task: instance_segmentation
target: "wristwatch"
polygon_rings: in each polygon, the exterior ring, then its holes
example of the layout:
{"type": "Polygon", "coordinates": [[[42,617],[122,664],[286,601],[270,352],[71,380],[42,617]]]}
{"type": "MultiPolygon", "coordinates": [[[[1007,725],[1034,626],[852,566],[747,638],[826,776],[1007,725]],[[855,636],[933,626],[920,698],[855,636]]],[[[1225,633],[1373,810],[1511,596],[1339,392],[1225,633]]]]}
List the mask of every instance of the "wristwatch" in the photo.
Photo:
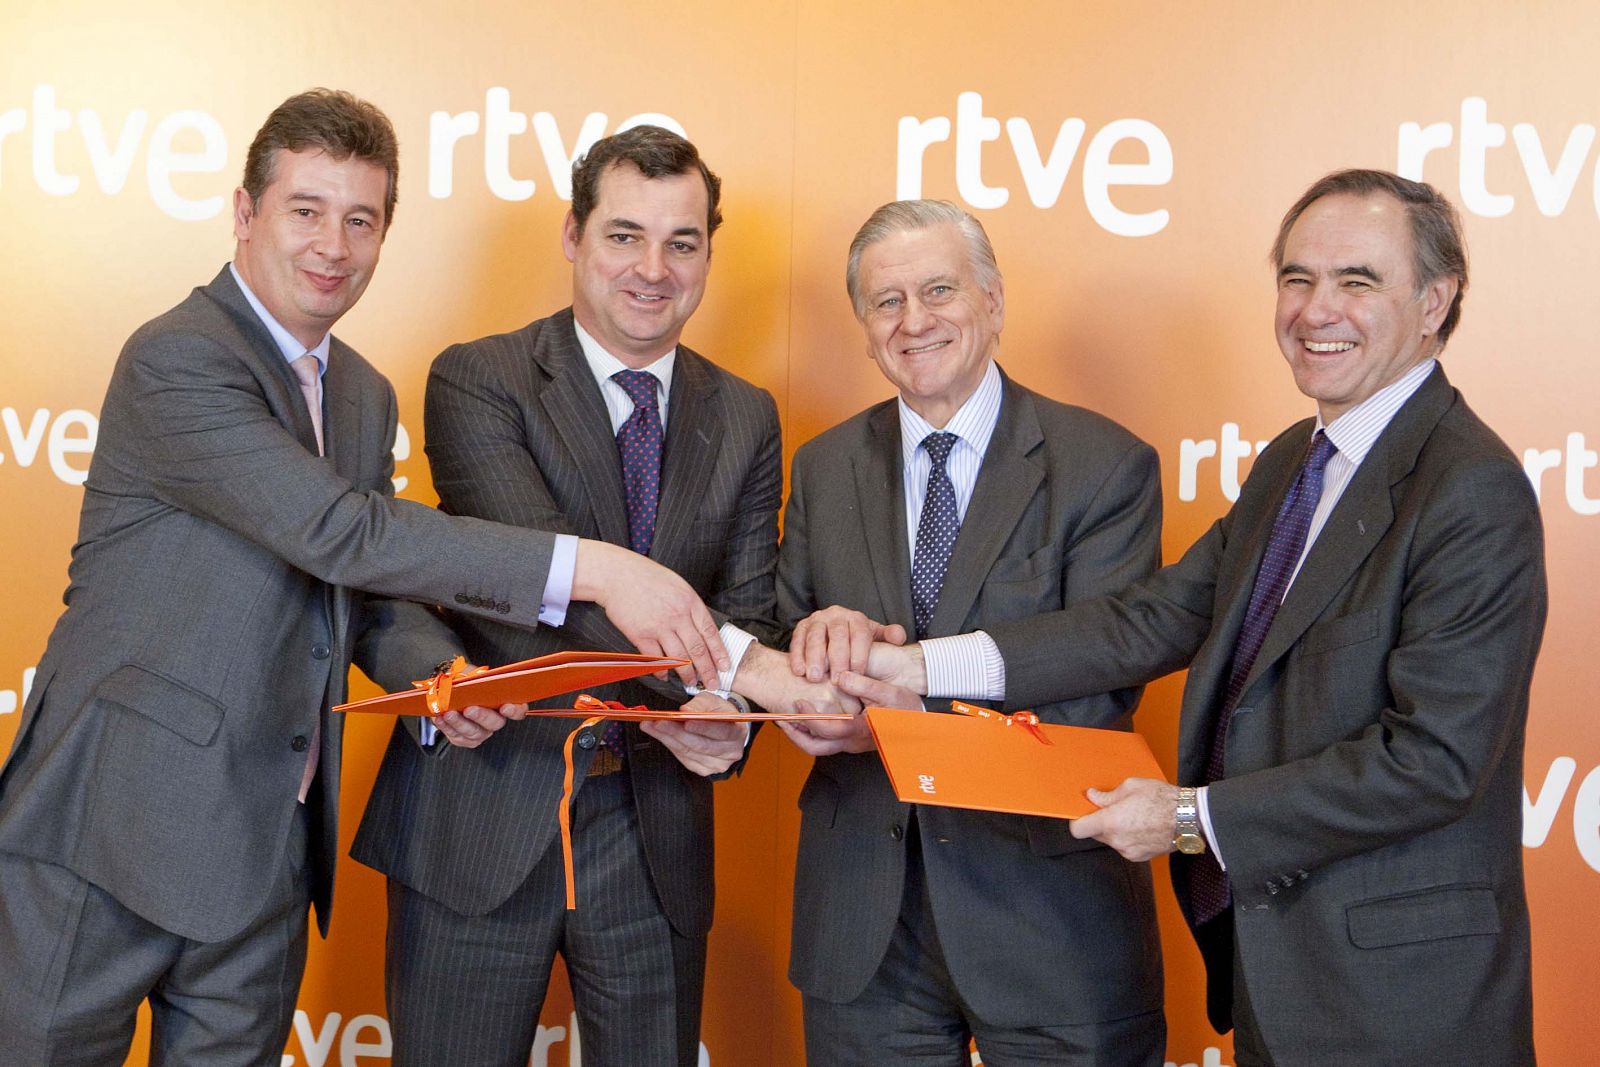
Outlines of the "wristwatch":
{"type": "Polygon", "coordinates": [[[1206,852],[1206,846],[1200,823],[1196,788],[1188,787],[1179,787],[1175,817],[1175,830],[1173,844],[1178,852],[1188,855],[1197,855],[1206,852]]]}

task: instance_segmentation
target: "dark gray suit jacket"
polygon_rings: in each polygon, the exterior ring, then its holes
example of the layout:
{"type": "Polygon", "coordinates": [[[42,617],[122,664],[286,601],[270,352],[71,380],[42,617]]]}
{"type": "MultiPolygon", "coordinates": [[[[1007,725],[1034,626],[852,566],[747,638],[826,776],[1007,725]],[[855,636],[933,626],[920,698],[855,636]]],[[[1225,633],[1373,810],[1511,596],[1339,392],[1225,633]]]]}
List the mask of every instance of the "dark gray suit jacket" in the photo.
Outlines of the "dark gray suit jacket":
{"type": "Polygon", "coordinates": [[[164,929],[204,942],[232,936],[258,913],[280,865],[310,739],[322,720],[323,821],[311,867],[313,895],[325,931],[333,879],[342,721],[325,714],[343,695],[351,658],[382,685],[398,687],[459,647],[447,629],[419,605],[366,598],[364,593],[446,602],[465,591],[483,598],[483,613],[532,626],[536,618],[551,552],[552,537],[449,516],[391,496],[396,404],[389,382],[350,348],[334,340],[323,384],[326,458],[318,458],[309,412],[292,371],[226,268],[213,281],[131,336],[115,368],[105,398],[62,615],[50,639],[0,783],[0,849],[68,867],[164,929]]]}
{"type": "MultiPolygon", "coordinates": [[[[427,391],[427,451],[444,510],[627,545],[628,531],[619,457],[602,396],[579,347],[570,309],[517,330],[449,348],[435,360],[427,391]]],[[[352,852],[356,859],[465,914],[485,914],[519,887],[556,837],[563,768],[562,743],[576,721],[549,719],[518,722],[478,749],[428,754],[397,728],[352,852]]],[[[770,395],[679,345],[668,409],[659,510],[651,558],[684,577],[721,622],[731,619],[769,643],[775,635],[773,581],[781,484],[781,448],[776,407],[770,395]]],[[[704,934],[712,917],[713,840],[711,783],[682,767],[669,751],[629,724],[627,762],[650,869],[668,919],[682,935],[704,934]]],[[[496,664],[569,649],[633,650],[595,604],[573,602],[562,627],[525,631],[466,615],[453,620],[474,662],[496,664]]],[[[594,695],[654,707],[675,707],[686,699],[680,686],[625,684],[593,690],[594,695]]],[[[579,784],[594,750],[575,748],[579,784]]]]}
{"type": "MultiPolygon", "coordinates": [[[[916,811],[928,888],[943,949],[959,992],[980,1016],[999,1025],[1026,1026],[1105,1021],[1161,1009],[1162,977],[1150,875],[1096,842],[1075,840],[1060,820],[921,806],[916,811]]],[[[930,633],[956,634],[1051,610],[1116,589],[1148,573],[1159,563],[1160,497],[1157,457],[1146,444],[1100,415],[1047,399],[1005,379],[1001,412],[952,556],[930,633]]],[[[907,846],[903,838],[911,807],[896,800],[875,752],[818,758],[801,794],[802,826],[797,865],[790,978],[805,994],[845,1003],[859,995],[882,961],[900,909],[907,846]]],[[[891,400],[867,410],[802,447],[795,457],[779,569],[780,618],[790,625],[817,608],[839,604],[913,628],[898,406],[891,400]]],[[[1036,705],[1042,720],[1127,730],[1139,690],[1108,687],[1096,696],[1036,705]]]]}
{"type": "MultiPolygon", "coordinates": [[[[1522,876],[1521,767],[1529,683],[1547,608],[1538,504],[1514,455],[1470,410],[1439,368],[1394,417],[1331,513],[1273,623],[1243,690],[1226,742],[1228,777],[1210,788],[1210,809],[1233,887],[1237,938],[1252,1005],[1276,1062],[1286,1067],[1340,1061],[1394,1064],[1524,1064],[1533,1062],[1528,917],[1522,876]]],[[[1142,681],[1188,664],[1180,734],[1180,782],[1197,783],[1264,543],[1315,425],[1309,419],[1290,428],[1259,457],[1234,507],[1175,564],[1113,597],[1068,612],[989,629],[1006,659],[1010,695],[1023,701],[1142,681]]],[[[1230,953],[1210,952],[1208,960],[1211,1019],[1223,1030],[1231,1020],[1230,953]]],[[[1189,909],[1186,859],[1173,858],[1179,902],[1189,909]]]]}

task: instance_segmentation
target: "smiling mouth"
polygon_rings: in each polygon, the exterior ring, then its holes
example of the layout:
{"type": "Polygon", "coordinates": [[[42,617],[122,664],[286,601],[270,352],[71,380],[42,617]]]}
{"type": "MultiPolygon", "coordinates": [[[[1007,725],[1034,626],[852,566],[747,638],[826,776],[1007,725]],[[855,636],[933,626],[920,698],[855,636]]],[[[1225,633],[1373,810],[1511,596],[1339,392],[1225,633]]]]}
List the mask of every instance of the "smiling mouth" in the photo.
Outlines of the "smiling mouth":
{"type": "Polygon", "coordinates": [[[313,271],[303,271],[315,288],[324,291],[332,291],[340,287],[347,279],[349,275],[328,275],[313,271]]]}
{"type": "Polygon", "coordinates": [[[941,340],[925,345],[907,348],[902,349],[902,354],[908,356],[913,356],[922,354],[937,350],[947,346],[950,342],[947,340],[941,340]]]}
{"type": "Polygon", "coordinates": [[[643,304],[654,304],[664,302],[670,298],[665,294],[655,294],[636,291],[626,291],[626,294],[635,302],[643,304]]]}
{"type": "Polygon", "coordinates": [[[1304,346],[1309,352],[1326,354],[1346,352],[1355,348],[1355,343],[1346,341],[1323,342],[1302,341],[1304,346]]]}

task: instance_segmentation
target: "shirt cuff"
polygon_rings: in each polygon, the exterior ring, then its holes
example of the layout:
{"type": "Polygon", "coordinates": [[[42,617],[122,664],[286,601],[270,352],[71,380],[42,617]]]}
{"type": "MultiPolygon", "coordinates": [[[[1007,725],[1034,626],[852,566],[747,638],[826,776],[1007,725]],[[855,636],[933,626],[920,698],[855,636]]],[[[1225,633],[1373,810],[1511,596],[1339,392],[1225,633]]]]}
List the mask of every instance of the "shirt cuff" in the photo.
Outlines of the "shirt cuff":
{"type": "Polygon", "coordinates": [[[926,639],[920,642],[929,696],[971,700],[1004,701],[1006,688],[1005,664],[997,645],[988,634],[981,630],[958,636],[926,639]]]}
{"type": "Polygon", "coordinates": [[[1222,869],[1226,871],[1226,865],[1224,861],[1213,830],[1209,812],[1208,799],[1208,787],[1201,787],[1196,790],[1198,814],[1202,830],[1208,846],[1212,854],[1222,869]]]}
{"type": "Polygon", "coordinates": [[[719,671],[717,688],[725,692],[731,690],[734,677],[744,656],[757,639],[753,635],[730,622],[720,626],[719,633],[729,657],[730,665],[726,671],[719,671]]]}
{"type": "Polygon", "coordinates": [[[557,534],[555,540],[550,566],[538,616],[538,622],[550,626],[559,626],[564,623],[567,610],[570,604],[576,564],[576,556],[579,538],[569,534],[557,534]]]}

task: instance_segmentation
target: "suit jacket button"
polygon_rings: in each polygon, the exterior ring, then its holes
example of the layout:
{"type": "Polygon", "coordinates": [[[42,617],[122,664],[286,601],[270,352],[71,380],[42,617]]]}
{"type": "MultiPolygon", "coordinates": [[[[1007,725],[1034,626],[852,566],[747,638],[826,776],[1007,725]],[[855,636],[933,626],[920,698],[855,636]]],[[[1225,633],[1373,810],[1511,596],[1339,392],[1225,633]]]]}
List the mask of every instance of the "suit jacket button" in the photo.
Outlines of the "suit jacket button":
{"type": "Polygon", "coordinates": [[[459,604],[465,605],[469,603],[469,597],[465,594],[459,593],[454,596],[454,601],[459,604]]]}
{"type": "Polygon", "coordinates": [[[324,660],[328,658],[330,654],[330,647],[325,644],[320,643],[312,645],[311,654],[315,660],[324,660]]]}
{"type": "Polygon", "coordinates": [[[597,739],[592,731],[585,731],[579,734],[577,741],[578,747],[586,751],[594,749],[597,743],[597,739]]]}
{"type": "Polygon", "coordinates": [[[1280,887],[1278,883],[1270,880],[1265,886],[1266,892],[1270,895],[1275,895],[1280,891],[1280,887]]]}
{"type": "Polygon", "coordinates": [[[309,746],[308,738],[304,735],[296,735],[291,741],[291,749],[298,753],[305,752],[309,746]]]}
{"type": "Polygon", "coordinates": [[[902,840],[904,836],[904,827],[899,824],[895,824],[890,829],[890,835],[893,840],[898,841],[902,840]]]}
{"type": "Polygon", "coordinates": [[[511,609],[509,602],[500,602],[495,605],[495,609],[499,614],[506,615],[510,613],[511,609]]]}

